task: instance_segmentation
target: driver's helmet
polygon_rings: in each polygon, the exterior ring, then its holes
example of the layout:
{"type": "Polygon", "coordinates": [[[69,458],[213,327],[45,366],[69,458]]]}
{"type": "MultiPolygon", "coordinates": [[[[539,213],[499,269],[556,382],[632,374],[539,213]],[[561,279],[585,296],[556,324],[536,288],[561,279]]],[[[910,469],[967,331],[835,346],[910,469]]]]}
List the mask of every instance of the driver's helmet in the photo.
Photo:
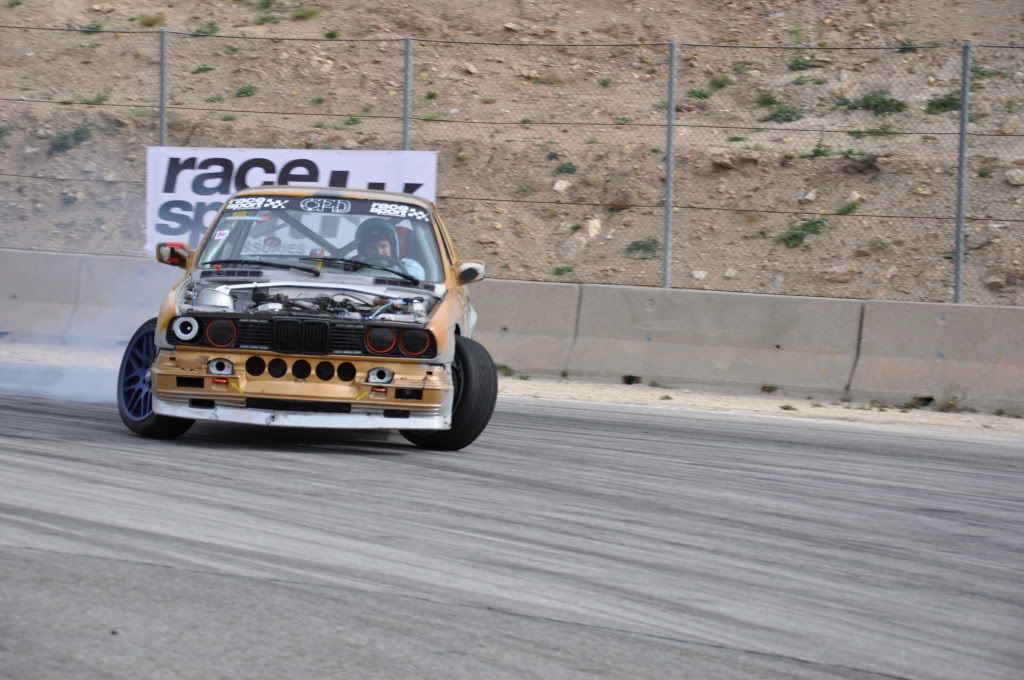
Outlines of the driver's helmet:
{"type": "Polygon", "coordinates": [[[357,228],[355,236],[356,245],[360,253],[363,253],[367,244],[375,243],[382,240],[390,242],[391,248],[391,255],[395,260],[399,259],[398,237],[395,229],[389,221],[383,218],[373,217],[363,221],[357,228]]]}

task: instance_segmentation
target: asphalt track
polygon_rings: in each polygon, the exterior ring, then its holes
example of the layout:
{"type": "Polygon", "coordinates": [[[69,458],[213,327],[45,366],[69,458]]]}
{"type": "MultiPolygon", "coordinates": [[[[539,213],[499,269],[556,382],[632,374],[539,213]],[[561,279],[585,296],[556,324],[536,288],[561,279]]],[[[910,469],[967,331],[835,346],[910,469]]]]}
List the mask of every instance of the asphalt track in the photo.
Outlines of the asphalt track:
{"type": "Polygon", "coordinates": [[[177,442],[148,441],[128,434],[110,404],[88,404],[0,396],[0,678],[71,678],[459,678],[696,678],[908,678],[1021,679],[1024,668],[1024,439],[711,414],[502,399],[492,424],[475,446],[462,453],[423,452],[392,439],[370,443],[328,433],[199,426],[177,442]]]}

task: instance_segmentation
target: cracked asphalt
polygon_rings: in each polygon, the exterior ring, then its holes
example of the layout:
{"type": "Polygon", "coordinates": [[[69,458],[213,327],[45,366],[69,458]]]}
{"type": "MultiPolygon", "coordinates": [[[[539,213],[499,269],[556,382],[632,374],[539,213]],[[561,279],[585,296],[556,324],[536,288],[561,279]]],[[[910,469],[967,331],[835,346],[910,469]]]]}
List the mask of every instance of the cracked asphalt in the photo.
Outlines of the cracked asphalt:
{"type": "Polygon", "coordinates": [[[735,679],[815,678],[1014,679],[1024,678],[1024,436],[838,424],[753,416],[502,398],[491,425],[477,443],[462,453],[421,452],[393,437],[363,440],[342,434],[199,425],[177,442],[148,441],[127,433],[112,406],[0,395],[0,678],[249,678],[544,678],[656,678],[735,679]]]}

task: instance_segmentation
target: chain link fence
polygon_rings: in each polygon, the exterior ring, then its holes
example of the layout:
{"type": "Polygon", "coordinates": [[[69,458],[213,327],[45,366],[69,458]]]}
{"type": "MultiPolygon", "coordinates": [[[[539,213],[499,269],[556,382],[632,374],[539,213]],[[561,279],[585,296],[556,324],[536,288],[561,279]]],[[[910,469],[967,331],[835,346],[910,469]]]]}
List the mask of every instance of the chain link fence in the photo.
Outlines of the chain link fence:
{"type": "Polygon", "coordinates": [[[388,39],[351,40],[250,38],[158,32],[96,32],[0,27],[0,204],[5,207],[4,246],[134,255],[142,247],[145,147],[160,143],[163,116],[167,145],[308,148],[429,148],[439,152],[439,200],[463,257],[486,260],[492,277],[671,286],[714,290],[949,302],[957,298],[957,196],[966,197],[961,300],[975,303],[1024,305],[1024,235],[1022,227],[1024,48],[974,46],[965,163],[957,164],[964,52],[960,47],[903,45],[887,48],[754,47],[677,44],[676,80],[670,79],[670,44],[547,45],[388,39]],[[665,215],[669,148],[673,153],[671,212],[665,215]],[[966,192],[958,195],[958,170],[962,169],[966,192]],[[161,66],[168,94],[161,102],[161,66]]]}

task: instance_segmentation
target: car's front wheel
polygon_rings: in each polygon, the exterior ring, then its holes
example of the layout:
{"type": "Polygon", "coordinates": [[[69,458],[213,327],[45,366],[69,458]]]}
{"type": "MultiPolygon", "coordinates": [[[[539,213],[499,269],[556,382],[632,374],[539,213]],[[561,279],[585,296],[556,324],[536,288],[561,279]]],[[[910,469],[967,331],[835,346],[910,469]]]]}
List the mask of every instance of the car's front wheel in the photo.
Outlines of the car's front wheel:
{"type": "Polygon", "coordinates": [[[483,432],[493,413],[498,389],[496,368],[490,355],[482,345],[468,338],[457,336],[455,356],[452,367],[454,398],[451,429],[447,430],[429,431],[408,430],[400,432],[407,440],[421,448],[439,450],[459,450],[471,444],[483,432]]]}
{"type": "Polygon", "coordinates": [[[151,367],[156,355],[155,337],[156,319],[150,319],[137,330],[127,345],[122,359],[117,382],[117,400],[119,415],[128,429],[137,434],[153,438],[173,438],[185,433],[194,424],[193,420],[170,417],[154,413],[152,407],[152,390],[151,367]]]}

